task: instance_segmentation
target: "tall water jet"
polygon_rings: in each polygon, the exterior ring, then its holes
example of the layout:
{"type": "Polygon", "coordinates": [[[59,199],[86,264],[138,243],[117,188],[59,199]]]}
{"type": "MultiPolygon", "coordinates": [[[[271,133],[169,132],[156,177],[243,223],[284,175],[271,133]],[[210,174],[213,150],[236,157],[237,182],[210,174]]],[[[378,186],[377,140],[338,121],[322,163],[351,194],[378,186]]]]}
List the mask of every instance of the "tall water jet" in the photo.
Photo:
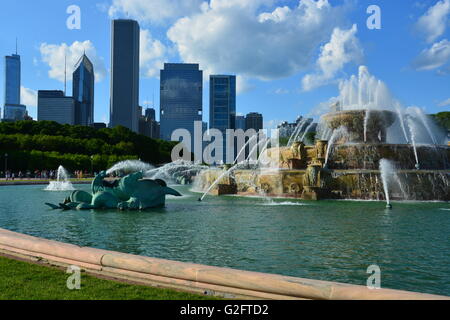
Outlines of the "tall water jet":
{"type": "Polygon", "coordinates": [[[389,161],[385,159],[380,160],[380,164],[379,168],[383,185],[386,202],[387,203],[386,207],[390,209],[392,208],[392,206],[390,202],[389,187],[389,183],[390,177],[394,171],[393,167],[390,161],[389,161]]]}
{"type": "Polygon", "coordinates": [[[416,163],[416,169],[420,169],[420,165],[417,150],[416,141],[417,129],[416,125],[410,116],[409,118],[408,116],[408,127],[410,131],[412,145],[415,157],[416,163]]]}
{"type": "MultiPolygon", "coordinates": [[[[270,141],[269,137],[264,139],[261,139],[250,151],[248,156],[245,160],[245,164],[246,162],[248,164],[252,157],[259,148],[260,152],[260,155],[262,151],[263,153],[263,149],[270,141]],[[261,147],[264,142],[264,144],[262,148],[261,147]]],[[[256,155],[256,163],[257,161],[259,157],[260,156],[256,155]]]]}
{"type": "Polygon", "coordinates": [[[309,131],[314,125],[314,124],[312,121],[310,124],[306,129],[301,139],[299,140],[302,142],[304,142],[304,140],[306,136],[306,135],[309,131]]]}
{"type": "Polygon", "coordinates": [[[291,146],[296,140],[302,131],[305,125],[307,125],[308,120],[307,118],[303,118],[298,124],[296,128],[290,138],[288,142],[287,146],[291,146]]]}
{"type": "Polygon", "coordinates": [[[366,112],[364,120],[364,142],[367,142],[367,128],[370,115],[370,109],[367,109],[366,112]]]}
{"type": "Polygon", "coordinates": [[[412,110],[416,114],[417,118],[421,123],[426,130],[433,144],[436,145],[438,144],[437,140],[430,126],[428,117],[426,116],[420,108],[416,107],[412,107],[408,109],[412,110]]]}
{"type": "Polygon", "coordinates": [[[203,201],[203,200],[210,191],[226,176],[230,174],[235,169],[237,165],[234,165],[222,173],[210,186],[199,199],[199,201],[203,201]]]}
{"type": "Polygon", "coordinates": [[[334,130],[332,135],[328,144],[325,160],[324,167],[327,167],[329,159],[331,152],[332,149],[337,140],[348,134],[346,127],[339,127],[338,129],[334,130]]]}
{"type": "Polygon", "coordinates": [[[397,101],[394,105],[395,110],[397,113],[401,128],[405,138],[406,143],[409,144],[409,140],[406,129],[403,112],[399,103],[397,101]]]}
{"type": "Polygon", "coordinates": [[[249,145],[254,139],[258,138],[258,135],[254,135],[246,142],[238,153],[231,167],[220,175],[210,186],[199,199],[199,201],[203,201],[203,200],[210,191],[226,176],[236,169],[239,163],[237,163],[238,160],[240,156],[246,149],[247,145],[249,145]]]}
{"type": "Polygon", "coordinates": [[[271,139],[267,139],[267,142],[266,140],[265,144],[261,150],[260,154],[259,154],[257,162],[260,163],[261,159],[261,158],[266,150],[267,150],[268,147],[270,142],[271,142],[271,139]]]}
{"type": "Polygon", "coordinates": [[[250,138],[249,139],[243,146],[238,153],[233,163],[234,166],[238,161],[238,160],[241,155],[246,149],[247,146],[254,140],[258,138],[258,135],[255,135],[250,138]]]}
{"type": "Polygon", "coordinates": [[[69,179],[69,174],[66,169],[62,166],[59,166],[59,167],[57,171],[57,180],[55,181],[50,181],[48,186],[47,186],[45,190],[48,191],[71,191],[75,190],[72,184],[69,179]]]}

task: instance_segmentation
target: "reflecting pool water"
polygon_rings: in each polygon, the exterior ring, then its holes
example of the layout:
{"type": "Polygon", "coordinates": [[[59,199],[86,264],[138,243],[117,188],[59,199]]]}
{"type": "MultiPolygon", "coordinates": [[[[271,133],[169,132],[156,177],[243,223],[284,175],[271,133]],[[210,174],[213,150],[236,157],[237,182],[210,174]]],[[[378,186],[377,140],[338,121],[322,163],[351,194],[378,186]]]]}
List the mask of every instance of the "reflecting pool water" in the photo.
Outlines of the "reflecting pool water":
{"type": "MultiPolygon", "coordinates": [[[[49,210],[43,203],[58,203],[71,192],[48,192],[44,190],[45,186],[12,186],[0,188],[0,227],[21,233],[74,244],[174,260],[300,277],[365,285],[368,275],[366,271],[369,265],[376,264],[381,267],[381,287],[450,295],[450,203],[393,202],[393,210],[386,210],[384,202],[327,201],[311,202],[281,199],[270,201],[259,198],[223,197],[207,197],[204,202],[197,202],[199,194],[193,193],[186,187],[174,187],[185,196],[179,198],[169,197],[165,208],[143,212],[95,211],[88,212],[49,210]]],[[[78,189],[88,190],[90,186],[77,186],[78,189]]]]}

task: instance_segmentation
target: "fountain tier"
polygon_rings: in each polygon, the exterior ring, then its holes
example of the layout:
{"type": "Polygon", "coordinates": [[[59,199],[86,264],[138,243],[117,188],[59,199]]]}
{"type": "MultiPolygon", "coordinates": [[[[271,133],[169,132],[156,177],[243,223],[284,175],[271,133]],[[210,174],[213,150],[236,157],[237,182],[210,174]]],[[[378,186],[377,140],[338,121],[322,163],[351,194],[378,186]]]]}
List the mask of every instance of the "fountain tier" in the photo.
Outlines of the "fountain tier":
{"type": "Polygon", "coordinates": [[[310,200],[331,199],[345,199],[386,200],[386,189],[391,199],[418,200],[437,200],[450,201],[450,150],[448,146],[429,145],[387,144],[387,130],[398,120],[396,112],[380,110],[350,110],[330,113],[322,117],[323,122],[334,132],[330,141],[319,140],[312,146],[306,146],[302,141],[296,141],[289,147],[268,148],[261,156],[270,163],[270,168],[245,169],[241,168],[227,171],[216,168],[207,170],[200,173],[196,180],[198,190],[210,190],[211,194],[219,195],[228,194],[250,195],[274,197],[290,197],[310,200]],[[396,183],[389,186],[383,185],[379,168],[384,159],[393,169],[391,175],[395,176],[396,183]]]}
{"type": "Polygon", "coordinates": [[[349,110],[347,111],[341,111],[324,115],[323,119],[332,130],[336,130],[343,126],[347,129],[348,135],[342,138],[338,143],[355,142],[378,143],[386,143],[386,131],[396,121],[396,115],[394,112],[383,110],[349,110]]]}

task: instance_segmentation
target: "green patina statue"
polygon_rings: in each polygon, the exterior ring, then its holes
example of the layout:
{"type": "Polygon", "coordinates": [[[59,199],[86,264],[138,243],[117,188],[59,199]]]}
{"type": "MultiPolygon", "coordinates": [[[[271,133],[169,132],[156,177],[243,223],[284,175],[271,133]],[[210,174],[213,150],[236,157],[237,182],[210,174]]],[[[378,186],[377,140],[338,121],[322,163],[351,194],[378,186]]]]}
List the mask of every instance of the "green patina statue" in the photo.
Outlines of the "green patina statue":
{"type": "Polygon", "coordinates": [[[102,209],[139,210],[162,207],[165,205],[165,195],[182,196],[176,190],[169,188],[163,180],[151,180],[145,179],[142,172],[133,173],[113,182],[109,182],[104,178],[108,175],[104,171],[95,177],[91,184],[92,194],[85,191],[74,191],[69,198],[66,199],[64,203],[57,205],[45,203],[53,209],[57,209],[70,210],[75,209],[79,210],[102,209]]]}

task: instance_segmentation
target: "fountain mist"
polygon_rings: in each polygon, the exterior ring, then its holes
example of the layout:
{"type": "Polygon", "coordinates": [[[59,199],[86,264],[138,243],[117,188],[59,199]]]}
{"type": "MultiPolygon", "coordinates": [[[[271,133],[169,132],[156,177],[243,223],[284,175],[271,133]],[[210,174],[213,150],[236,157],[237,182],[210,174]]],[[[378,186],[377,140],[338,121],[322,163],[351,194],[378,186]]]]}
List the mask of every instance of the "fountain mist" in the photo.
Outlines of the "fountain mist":
{"type": "Polygon", "coordinates": [[[128,160],[120,162],[119,162],[105,172],[109,175],[113,173],[127,173],[143,171],[145,172],[154,168],[154,166],[139,160],[128,160]]]}
{"type": "Polygon", "coordinates": [[[192,182],[199,172],[208,169],[208,166],[193,163],[189,161],[177,160],[177,161],[167,164],[161,167],[148,170],[144,172],[144,177],[152,179],[162,179],[168,183],[183,184],[188,184],[192,182]]]}
{"type": "Polygon", "coordinates": [[[58,170],[57,171],[57,180],[55,181],[50,181],[49,185],[47,186],[45,190],[48,191],[71,191],[75,190],[72,184],[69,179],[69,175],[67,171],[63,166],[59,166],[58,170]]]}

